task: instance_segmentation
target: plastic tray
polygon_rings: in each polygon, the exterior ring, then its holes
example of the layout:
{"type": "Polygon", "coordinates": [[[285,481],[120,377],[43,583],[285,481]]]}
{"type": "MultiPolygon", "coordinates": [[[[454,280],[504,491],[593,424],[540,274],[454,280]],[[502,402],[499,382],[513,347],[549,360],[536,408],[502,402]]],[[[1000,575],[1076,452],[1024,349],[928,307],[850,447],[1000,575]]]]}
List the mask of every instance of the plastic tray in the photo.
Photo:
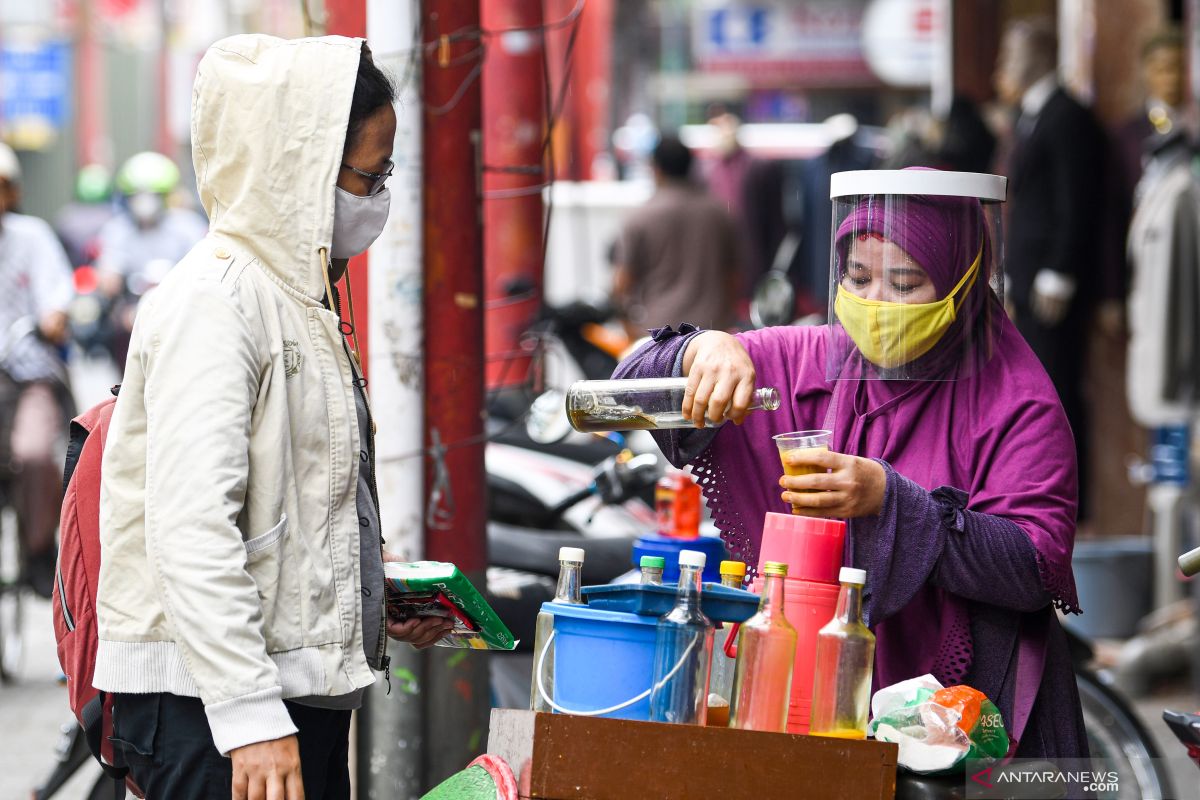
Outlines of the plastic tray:
{"type": "MultiPolygon", "coordinates": [[[[676,585],[609,584],[583,587],[581,591],[590,607],[601,610],[626,612],[647,616],[661,616],[667,613],[674,607],[676,595],[676,585]]],[[[750,591],[729,588],[718,583],[703,583],[702,588],[702,611],[713,621],[737,623],[747,620],[756,612],[760,600],[759,596],[750,591]]]]}

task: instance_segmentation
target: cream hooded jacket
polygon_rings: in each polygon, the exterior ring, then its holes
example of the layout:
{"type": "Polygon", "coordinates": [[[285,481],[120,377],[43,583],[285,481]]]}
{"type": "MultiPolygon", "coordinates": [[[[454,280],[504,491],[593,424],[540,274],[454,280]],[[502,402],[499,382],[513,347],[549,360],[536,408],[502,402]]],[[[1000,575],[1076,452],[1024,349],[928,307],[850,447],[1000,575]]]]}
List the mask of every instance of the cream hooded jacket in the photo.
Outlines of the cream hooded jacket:
{"type": "Polygon", "coordinates": [[[219,752],[295,732],[282,698],[350,693],[374,681],[363,651],[363,624],[383,626],[383,620],[361,620],[358,521],[355,502],[360,450],[350,362],[335,314],[323,306],[337,182],[362,41],[338,37],[287,41],[263,35],[241,35],[214,43],[198,66],[192,109],[193,158],[199,191],[211,224],[209,235],[175,267],[139,310],[103,459],[100,522],[102,553],[97,605],[99,647],[93,684],[102,691],[130,693],[165,692],[202,699],[219,752]]]}

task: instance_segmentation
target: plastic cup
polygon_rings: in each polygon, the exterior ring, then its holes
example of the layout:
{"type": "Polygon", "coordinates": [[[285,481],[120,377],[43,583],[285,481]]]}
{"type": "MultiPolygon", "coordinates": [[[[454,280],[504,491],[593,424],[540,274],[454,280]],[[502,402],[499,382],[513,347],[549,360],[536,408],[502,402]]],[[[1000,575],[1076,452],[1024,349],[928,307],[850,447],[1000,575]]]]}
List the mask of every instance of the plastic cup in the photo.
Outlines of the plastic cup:
{"type": "MultiPolygon", "coordinates": [[[[814,450],[828,450],[831,442],[832,431],[827,430],[810,430],[779,434],[772,437],[777,445],[785,474],[791,476],[813,474],[823,471],[818,468],[813,467],[793,465],[788,462],[788,455],[795,452],[814,450]]],[[[793,504],[792,509],[793,514],[799,514],[799,508],[793,504]]]]}

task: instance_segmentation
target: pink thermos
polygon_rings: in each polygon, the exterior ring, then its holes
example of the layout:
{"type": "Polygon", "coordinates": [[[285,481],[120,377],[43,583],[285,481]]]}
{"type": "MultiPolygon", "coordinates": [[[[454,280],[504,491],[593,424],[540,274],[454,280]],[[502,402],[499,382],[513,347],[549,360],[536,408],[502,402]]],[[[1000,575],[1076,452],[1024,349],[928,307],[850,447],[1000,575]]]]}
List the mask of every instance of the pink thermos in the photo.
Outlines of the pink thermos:
{"type": "MultiPolygon", "coordinates": [[[[785,585],[785,616],[797,632],[797,645],[788,715],[787,732],[808,733],[814,680],[815,651],[818,631],[834,617],[839,591],[838,574],[843,562],[845,522],[781,513],[767,513],[759,551],[759,568],[768,561],[784,562],[789,567],[785,585]]],[[[760,579],[756,576],[751,588],[757,592],[760,579]]]]}

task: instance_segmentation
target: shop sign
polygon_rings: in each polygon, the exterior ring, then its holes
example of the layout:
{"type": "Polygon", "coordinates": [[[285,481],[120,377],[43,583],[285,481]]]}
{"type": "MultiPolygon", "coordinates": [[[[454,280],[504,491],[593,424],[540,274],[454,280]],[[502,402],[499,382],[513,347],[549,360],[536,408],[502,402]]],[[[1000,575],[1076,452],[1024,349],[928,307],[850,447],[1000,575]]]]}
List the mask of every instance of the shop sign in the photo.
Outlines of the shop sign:
{"type": "Polygon", "coordinates": [[[786,80],[793,86],[873,85],[876,81],[863,55],[861,33],[867,0],[760,0],[756,2],[701,0],[692,7],[692,52],[695,69],[709,72],[733,72],[751,78],[786,80]]]}
{"type": "Polygon", "coordinates": [[[8,42],[0,46],[0,120],[6,140],[21,149],[42,149],[49,146],[66,121],[70,105],[70,50],[66,43],[54,41],[37,42],[8,42]]]}
{"type": "Polygon", "coordinates": [[[948,21],[948,10],[946,0],[871,0],[863,19],[862,41],[865,57],[871,68],[882,80],[891,85],[917,88],[930,86],[936,71],[941,68],[948,21]]]}

